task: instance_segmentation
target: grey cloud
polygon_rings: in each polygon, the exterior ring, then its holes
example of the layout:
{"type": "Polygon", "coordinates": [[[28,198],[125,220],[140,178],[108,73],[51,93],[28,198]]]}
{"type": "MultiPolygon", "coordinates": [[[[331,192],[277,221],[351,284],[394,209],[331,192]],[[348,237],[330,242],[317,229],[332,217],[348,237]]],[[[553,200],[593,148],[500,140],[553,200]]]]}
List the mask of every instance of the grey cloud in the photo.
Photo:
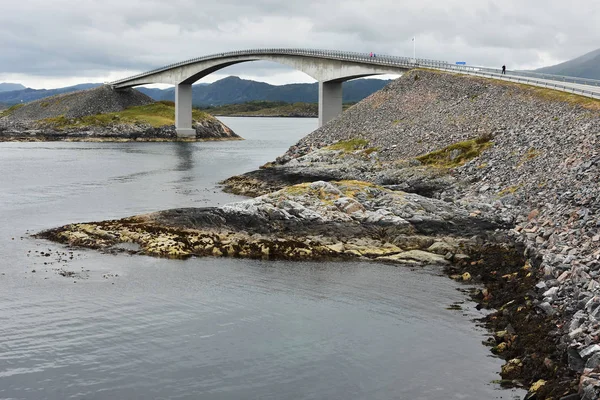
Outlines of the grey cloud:
{"type": "MultiPolygon", "coordinates": [[[[412,36],[417,36],[417,56],[451,61],[465,60],[472,64],[499,65],[506,63],[513,67],[534,66],[548,60],[559,61],[575,57],[598,47],[600,28],[593,22],[600,19],[600,11],[591,0],[574,0],[567,2],[556,0],[403,0],[348,0],[344,1],[322,0],[287,1],[275,0],[201,0],[144,0],[29,0],[3,4],[0,20],[0,74],[19,73],[42,76],[105,76],[112,71],[141,71],[193,57],[237,49],[261,47],[299,47],[322,48],[404,55],[412,55],[412,36]]],[[[230,71],[263,76],[286,69],[265,63],[239,65],[230,71]]]]}

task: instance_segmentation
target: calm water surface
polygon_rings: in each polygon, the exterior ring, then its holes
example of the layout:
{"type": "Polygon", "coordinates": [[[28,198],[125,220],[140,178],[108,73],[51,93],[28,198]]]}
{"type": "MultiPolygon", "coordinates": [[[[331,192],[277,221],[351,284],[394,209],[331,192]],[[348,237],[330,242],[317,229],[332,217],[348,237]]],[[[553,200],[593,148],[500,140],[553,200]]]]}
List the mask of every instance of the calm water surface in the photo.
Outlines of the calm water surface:
{"type": "Polygon", "coordinates": [[[449,311],[445,307],[464,298],[456,284],[432,269],[412,269],[367,263],[295,263],[215,259],[165,260],[139,256],[107,255],[85,250],[71,252],[63,246],[31,238],[26,234],[68,223],[110,219],[169,208],[211,206],[242,199],[219,191],[218,182],[227,177],[249,171],[279,155],[318,124],[315,119],[222,118],[246,141],[193,143],[0,143],[0,399],[513,399],[520,393],[500,390],[490,382],[497,378],[501,363],[480,344],[486,333],[470,321],[477,313],[468,302],[464,311],[449,311]],[[61,271],[76,272],[76,278],[60,276],[61,271]]]}

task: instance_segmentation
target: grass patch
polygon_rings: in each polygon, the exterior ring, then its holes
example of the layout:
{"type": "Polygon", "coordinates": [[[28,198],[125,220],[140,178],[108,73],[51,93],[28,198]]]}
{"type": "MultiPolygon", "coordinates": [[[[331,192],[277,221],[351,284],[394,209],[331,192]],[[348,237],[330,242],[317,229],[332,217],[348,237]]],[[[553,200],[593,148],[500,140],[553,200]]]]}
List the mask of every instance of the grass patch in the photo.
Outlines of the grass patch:
{"type": "Polygon", "coordinates": [[[537,157],[541,154],[539,151],[534,148],[529,148],[526,152],[521,158],[518,164],[517,163],[517,167],[521,167],[523,165],[527,162],[537,157]]]}
{"type": "Polygon", "coordinates": [[[369,143],[365,139],[352,139],[345,141],[340,141],[329,146],[325,147],[325,149],[332,150],[341,150],[345,152],[349,152],[359,150],[366,149],[369,143]]]}
{"type": "Polygon", "coordinates": [[[439,168],[454,168],[463,165],[468,161],[478,156],[486,149],[492,146],[491,136],[488,135],[477,138],[452,144],[442,149],[415,158],[423,164],[439,168]]]}
{"type": "MultiPolygon", "coordinates": [[[[584,108],[596,111],[600,111],[600,100],[598,99],[588,97],[574,93],[564,92],[557,89],[533,86],[528,84],[497,80],[494,80],[494,84],[518,88],[522,90],[521,94],[530,94],[548,101],[558,101],[580,106],[584,108]]],[[[490,78],[474,77],[470,78],[489,81],[490,78]]]]}
{"type": "MultiPolygon", "coordinates": [[[[100,114],[78,118],[68,118],[63,115],[58,117],[43,119],[40,123],[49,125],[58,130],[91,126],[109,126],[117,124],[148,124],[154,127],[158,127],[174,124],[174,103],[167,101],[162,101],[142,106],[131,107],[119,112],[100,114]]],[[[193,109],[192,114],[193,120],[200,121],[211,118],[207,113],[197,109],[193,109]]]]}
{"type": "Polygon", "coordinates": [[[513,185],[506,188],[500,191],[498,194],[501,197],[509,194],[513,194],[523,185],[519,184],[517,185],[513,185]]]}
{"type": "Polygon", "coordinates": [[[368,156],[373,153],[379,151],[379,148],[377,147],[369,147],[371,148],[364,149],[364,151],[362,153],[367,156],[368,156]]]}
{"type": "MultiPolygon", "coordinates": [[[[218,106],[199,107],[200,109],[212,115],[221,116],[272,116],[276,117],[281,116],[289,117],[318,116],[318,103],[307,103],[303,102],[289,103],[282,101],[249,101],[249,102],[234,104],[229,104],[218,106]]],[[[343,112],[353,105],[356,103],[343,103],[343,112]]]]}
{"type": "Polygon", "coordinates": [[[0,112],[0,117],[4,117],[10,115],[15,111],[24,106],[26,104],[21,103],[12,106],[5,110],[1,111],[0,112]]]}
{"type": "Polygon", "coordinates": [[[600,110],[600,100],[580,95],[547,88],[533,87],[522,84],[517,84],[532,92],[537,96],[547,100],[564,102],[575,105],[578,105],[588,109],[596,110],[596,111],[600,110]]]}

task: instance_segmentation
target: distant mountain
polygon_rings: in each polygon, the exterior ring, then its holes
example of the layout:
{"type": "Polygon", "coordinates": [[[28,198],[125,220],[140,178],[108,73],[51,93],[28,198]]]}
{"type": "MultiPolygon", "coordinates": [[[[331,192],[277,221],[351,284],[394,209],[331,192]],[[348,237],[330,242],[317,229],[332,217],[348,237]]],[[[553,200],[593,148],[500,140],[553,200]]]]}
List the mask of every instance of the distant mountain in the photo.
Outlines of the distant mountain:
{"type": "MultiPolygon", "coordinates": [[[[288,103],[316,103],[318,99],[318,84],[290,84],[277,86],[231,76],[207,85],[193,85],[192,101],[195,106],[202,107],[244,103],[252,101],[282,101],[288,103]]],[[[370,79],[360,79],[343,83],[343,102],[346,103],[359,101],[388,84],[390,80],[370,79]]],[[[165,89],[137,88],[142,92],[157,100],[174,100],[174,88],[165,89]]]]}
{"type": "Polygon", "coordinates": [[[21,90],[25,89],[25,86],[21,85],[23,84],[7,83],[0,83],[0,92],[5,92],[10,91],[21,90]]]}
{"type": "MultiPolygon", "coordinates": [[[[221,106],[221,105],[245,103],[251,101],[280,101],[288,103],[316,103],[318,99],[318,84],[290,84],[277,86],[255,81],[242,79],[233,76],[222,79],[211,84],[202,83],[193,86],[193,104],[198,107],[221,106]]],[[[0,102],[9,105],[28,102],[53,95],[96,87],[101,85],[96,83],[89,83],[69,87],[49,90],[43,89],[32,89],[28,88],[14,91],[0,92],[0,102]]],[[[358,102],[372,93],[382,88],[390,82],[389,80],[369,79],[360,79],[343,83],[343,103],[349,103],[358,102]]],[[[174,88],[162,89],[141,87],[136,89],[156,100],[174,100],[174,88]]]]}
{"type": "Polygon", "coordinates": [[[96,83],[86,83],[68,87],[55,89],[35,89],[27,88],[19,90],[0,92],[0,103],[12,104],[25,103],[46,97],[52,96],[58,94],[73,92],[78,90],[82,90],[100,86],[102,84],[96,83]]]}
{"type": "Polygon", "coordinates": [[[600,48],[579,57],[553,66],[545,67],[535,70],[535,72],[570,76],[593,79],[600,79],[600,48]]]}

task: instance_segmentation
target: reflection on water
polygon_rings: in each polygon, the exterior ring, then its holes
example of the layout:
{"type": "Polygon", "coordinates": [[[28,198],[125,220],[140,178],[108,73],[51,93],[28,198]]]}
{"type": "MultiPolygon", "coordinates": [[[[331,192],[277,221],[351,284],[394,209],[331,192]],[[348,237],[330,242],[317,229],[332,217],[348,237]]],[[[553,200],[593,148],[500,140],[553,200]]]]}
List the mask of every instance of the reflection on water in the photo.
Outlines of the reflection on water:
{"type": "Polygon", "coordinates": [[[193,150],[194,152],[193,144],[188,142],[175,142],[175,153],[179,162],[178,161],[177,170],[180,171],[187,171],[192,170],[193,166],[193,150]]]}
{"type": "Polygon", "coordinates": [[[116,218],[175,207],[210,206],[241,199],[218,190],[218,181],[255,168],[283,153],[288,146],[317,125],[314,119],[227,119],[227,123],[246,141],[194,143],[0,143],[0,323],[0,398],[5,399],[473,399],[510,398],[514,393],[501,391],[491,384],[501,365],[481,344],[485,334],[468,321],[478,311],[448,311],[447,305],[464,299],[455,283],[435,272],[361,263],[289,263],[205,258],[182,261],[104,254],[65,247],[29,238],[25,233],[74,222],[116,218]],[[60,276],[60,270],[75,272],[78,278],[60,276]]]}

